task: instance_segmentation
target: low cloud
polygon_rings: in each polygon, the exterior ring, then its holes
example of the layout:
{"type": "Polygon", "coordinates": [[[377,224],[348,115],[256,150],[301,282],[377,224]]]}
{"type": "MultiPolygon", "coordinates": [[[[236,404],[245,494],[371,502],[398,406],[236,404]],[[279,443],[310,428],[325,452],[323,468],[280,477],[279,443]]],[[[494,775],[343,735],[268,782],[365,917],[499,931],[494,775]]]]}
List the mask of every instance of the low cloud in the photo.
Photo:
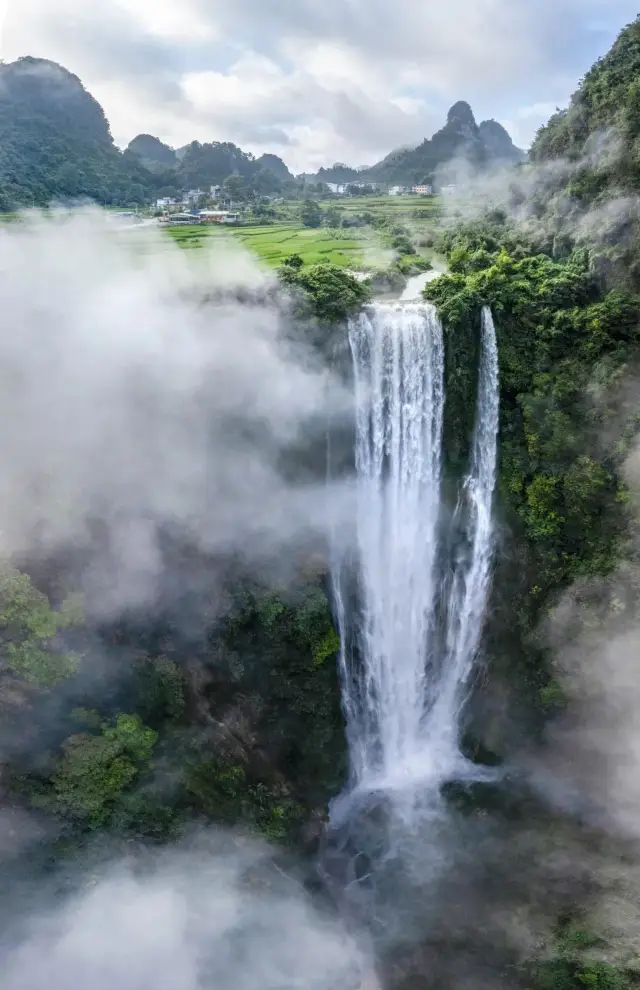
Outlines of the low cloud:
{"type": "Polygon", "coordinates": [[[238,555],[250,560],[279,552],[314,532],[319,539],[348,505],[348,492],[325,486],[322,465],[317,473],[298,471],[299,483],[285,480],[281,458],[297,445],[325,435],[328,415],[349,416],[350,398],[306,348],[286,341],[287,321],[272,280],[243,252],[225,239],[210,251],[184,252],[155,229],[121,231],[100,211],[25,219],[0,231],[0,289],[3,299],[3,328],[0,334],[1,397],[0,402],[0,540],[4,554],[24,555],[95,546],[96,524],[101,529],[100,552],[84,572],[84,581],[106,608],[143,603],[153,597],[163,565],[158,533],[168,532],[206,552],[238,555]]]}
{"type": "Polygon", "coordinates": [[[357,990],[369,968],[364,951],[336,920],[313,907],[299,880],[284,873],[272,860],[269,850],[245,839],[213,833],[201,837],[193,846],[158,852],[139,850],[137,857],[112,861],[63,881],[67,892],[54,898],[43,880],[36,901],[15,885],[16,913],[4,929],[0,960],[4,990],[73,990],[85,986],[97,990],[149,990],[200,990],[211,987],[239,990],[281,990],[285,987],[306,990],[357,990]]]}

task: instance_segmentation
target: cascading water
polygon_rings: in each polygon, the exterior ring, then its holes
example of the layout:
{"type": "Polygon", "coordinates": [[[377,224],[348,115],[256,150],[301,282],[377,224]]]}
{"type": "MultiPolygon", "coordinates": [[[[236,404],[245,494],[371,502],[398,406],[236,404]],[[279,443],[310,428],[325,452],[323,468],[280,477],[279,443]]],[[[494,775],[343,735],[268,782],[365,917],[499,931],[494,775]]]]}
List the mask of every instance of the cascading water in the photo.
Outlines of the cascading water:
{"type": "Polygon", "coordinates": [[[353,790],[394,789],[421,778],[437,785],[463,763],[458,746],[458,722],[464,691],[477,653],[490,580],[492,545],[492,499],[495,482],[499,401],[497,343],[490,309],[483,310],[477,411],[469,473],[465,480],[454,520],[462,534],[450,581],[444,581],[445,567],[439,557],[444,379],[443,330],[431,305],[377,303],[351,323],[349,334],[355,374],[356,430],[358,584],[359,614],[348,617],[338,571],[333,575],[341,629],[343,698],[349,741],[353,790]],[[352,621],[355,629],[356,650],[350,650],[352,621]]]}
{"type": "Polygon", "coordinates": [[[377,304],[350,326],[350,340],[354,362],[356,402],[356,465],[358,480],[358,541],[362,606],[360,626],[363,661],[360,683],[346,679],[345,704],[350,730],[352,768],[357,781],[379,776],[386,778],[412,758],[420,733],[425,691],[426,664],[436,588],[435,565],[440,487],[443,404],[443,330],[432,307],[418,304],[377,304]]]}
{"type": "Polygon", "coordinates": [[[482,311],[482,334],[476,418],[472,447],[470,471],[464,481],[453,524],[461,522],[465,537],[459,549],[447,602],[446,637],[443,662],[432,709],[427,720],[431,743],[438,745],[442,754],[448,753],[450,759],[457,754],[457,726],[462,692],[471,672],[479,644],[485,607],[489,591],[493,545],[492,503],[496,477],[497,445],[499,410],[498,353],[495,328],[490,308],[484,307],[482,311]]]}

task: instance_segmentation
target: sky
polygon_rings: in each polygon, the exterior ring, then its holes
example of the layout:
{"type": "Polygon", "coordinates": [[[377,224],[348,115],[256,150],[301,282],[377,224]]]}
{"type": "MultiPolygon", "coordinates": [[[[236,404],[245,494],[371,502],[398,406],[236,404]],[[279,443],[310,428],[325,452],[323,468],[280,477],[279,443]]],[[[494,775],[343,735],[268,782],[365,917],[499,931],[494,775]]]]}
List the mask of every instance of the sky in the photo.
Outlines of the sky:
{"type": "Polygon", "coordinates": [[[281,156],[295,173],[342,161],[358,167],[374,163],[395,147],[415,145],[443,125],[448,107],[460,99],[470,103],[478,120],[494,117],[506,126],[517,145],[527,148],[537,129],[558,106],[565,106],[583,73],[609,48],[620,29],[637,15],[637,0],[326,0],[39,0],[0,0],[0,57],[8,62],[24,54],[55,60],[77,75],[105,109],[116,143],[123,148],[137,133],[152,133],[176,148],[192,140],[228,140],[257,155],[267,151],[281,156]]]}

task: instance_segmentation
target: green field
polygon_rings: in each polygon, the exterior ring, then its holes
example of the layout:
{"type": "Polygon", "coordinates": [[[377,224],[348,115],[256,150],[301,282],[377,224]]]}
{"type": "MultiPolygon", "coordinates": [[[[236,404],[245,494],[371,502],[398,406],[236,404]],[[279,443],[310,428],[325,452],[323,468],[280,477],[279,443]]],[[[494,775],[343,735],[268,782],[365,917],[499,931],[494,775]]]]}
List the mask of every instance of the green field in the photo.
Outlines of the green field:
{"type": "Polygon", "coordinates": [[[229,237],[239,241],[250,251],[256,255],[269,267],[277,267],[284,259],[293,254],[299,254],[307,265],[327,260],[334,264],[346,267],[358,266],[363,263],[367,247],[373,243],[371,231],[355,230],[336,231],[325,228],[311,229],[292,223],[283,223],[270,225],[241,227],[236,229],[201,225],[167,228],[166,233],[184,248],[200,248],[212,237],[220,238],[229,237]]]}
{"type": "MultiPolygon", "coordinates": [[[[333,229],[325,227],[309,228],[302,226],[298,219],[301,201],[285,201],[275,205],[281,217],[277,222],[263,225],[248,225],[235,228],[204,225],[167,227],[162,232],[185,249],[200,249],[212,238],[237,240],[268,267],[277,267],[290,255],[299,254],[306,265],[326,261],[346,268],[365,269],[388,266],[393,258],[388,236],[371,225],[333,229]]],[[[440,202],[437,198],[376,196],[368,197],[348,197],[323,200],[320,204],[323,210],[336,209],[345,217],[375,218],[372,223],[384,219],[392,219],[408,228],[419,252],[428,256],[432,254],[429,233],[437,225],[440,213],[440,202]]],[[[19,213],[0,215],[0,222],[19,218],[19,213]]]]}
{"type": "Polygon", "coordinates": [[[441,201],[440,197],[393,196],[358,197],[346,196],[329,202],[329,206],[335,206],[347,213],[360,213],[369,212],[379,217],[393,217],[409,219],[413,217],[436,220],[441,208],[441,201]]]}
{"type": "MultiPolygon", "coordinates": [[[[372,226],[335,229],[325,228],[304,228],[297,219],[301,201],[288,201],[279,207],[287,217],[276,223],[235,228],[208,226],[179,227],[167,228],[167,234],[184,248],[201,248],[210,237],[231,237],[238,240],[269,267],[277,267],[290,254],[299,254],[307,265],[325,261],[349,268],[367,268],[383,263],[390,263],[391,255],[380,234],[372,226]]],[[[420,235],[438,224],[441,202],[436,198],[378,196],[374,197],[347,197],[323,201],[321,205],[324,211],[336,207],[345,217],[370,214],[378,220],[385,218],[396,220],[409,228],[416,236],[416,242],[420,251],[420,235]]]]}

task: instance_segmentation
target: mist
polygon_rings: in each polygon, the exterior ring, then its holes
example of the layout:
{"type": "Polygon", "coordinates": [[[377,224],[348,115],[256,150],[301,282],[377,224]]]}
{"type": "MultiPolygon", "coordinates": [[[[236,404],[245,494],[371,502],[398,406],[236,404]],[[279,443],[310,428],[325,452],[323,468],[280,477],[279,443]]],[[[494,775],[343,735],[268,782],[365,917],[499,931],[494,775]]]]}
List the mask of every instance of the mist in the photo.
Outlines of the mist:
{"type": "Polygon", "coordinates": [[[481,172],[462,155],[436,170],[436,185],[454,183],[454,190],[442,198],[442,223],[450,226],[479,219],[494,211],[504,216],[524,242],[552,254],[565,250],[568,243],[593,247],[615,244],[618,248],[627,242],[633,223],[637,221],[640,205],[638,197],[617,186],[613,177],[625,154],[625,142],[615,128],[609,127],[590,135],[580,156],[554,158],[542,161],[527,161],[517,166],[497,164],[481,172]],[[588,205],[571,195],[571,182],[582,178],[586,170],[608,176],[607,193],[588,205]]]}
{"type": "Polygon", "coordinates": [[[245,837],[211,830],[172,850],[144,850],[91,867],[75,865],[73,877],[56,876],[54,884],[39,883],[37,893],[15,896],[16,913],[10,924],[5,923],[0,955],[4,990],[75,990],[81,986],[101,990],[203,990],[207,988],[332,990],[336,987],[357,990],[367,966],[366,942],[351,935],[332,916],[313,905],[298,878],[278,867],[269,848],[245,837]]]}
{"type": "Polygon", "coordinates": [[[348,507],[348,491],[326,488],[322,472],[300,471],[294,483],[281,467],[284,452],[325,432],[329,417],[348,415],[349,397],[308,348],[293,342],[287,308],[272,277],[259,269],[246,252],[224,240],[190,256],[157,230],[119,230],[103,211],[87,210],[27,216],[0,229],[0,289],[2,296],[0,431],[0,542],[5,556],[50,555],[62,549],[92,547],[80,578],[95,608],[110,613],[152,600],[163,565],[157,534],[167,530],[207,553],[235,554],[249,561],[289,548],[306,533],[319,539],[348,507]],[[99,553],[94,539],[98,522],[102,533],[99,553]]]}

